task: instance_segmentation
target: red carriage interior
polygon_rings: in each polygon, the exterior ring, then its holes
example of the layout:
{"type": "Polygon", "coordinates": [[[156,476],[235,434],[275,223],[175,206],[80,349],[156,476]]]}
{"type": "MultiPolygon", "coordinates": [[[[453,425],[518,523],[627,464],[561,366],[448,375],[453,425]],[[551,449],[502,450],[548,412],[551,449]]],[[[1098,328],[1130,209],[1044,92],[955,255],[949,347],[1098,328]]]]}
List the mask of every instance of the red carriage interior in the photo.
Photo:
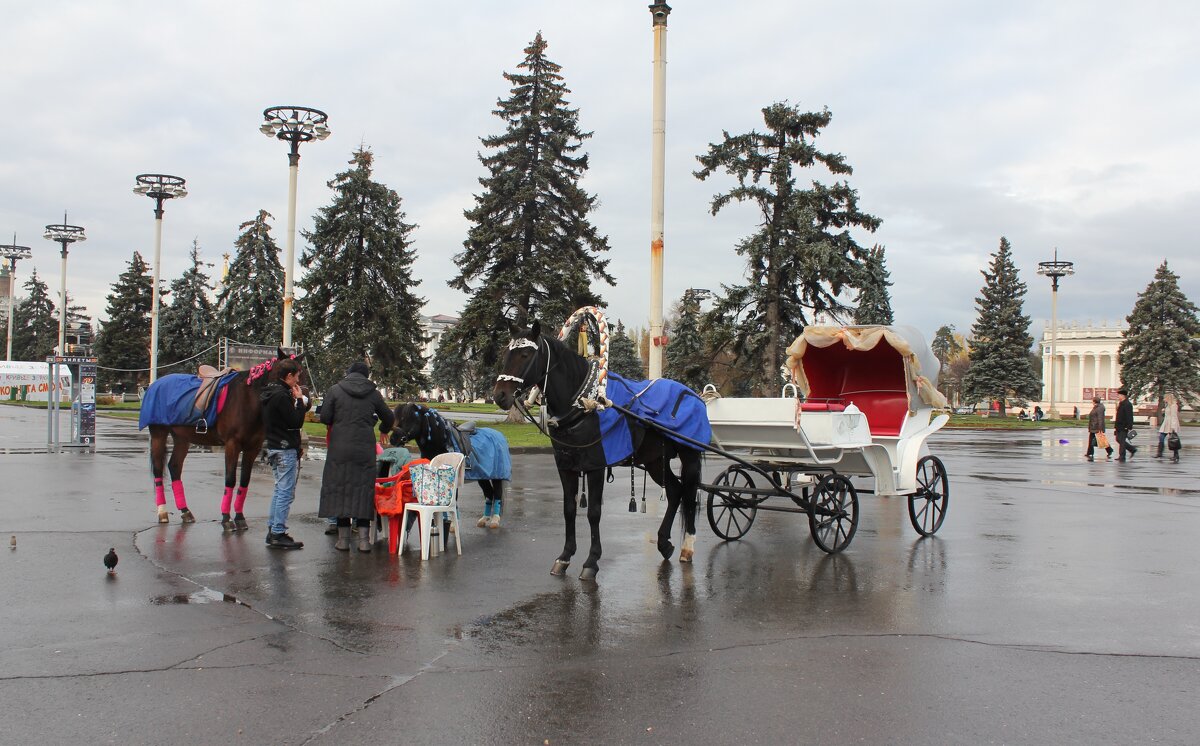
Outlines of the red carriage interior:
{"type": "Polygon", "coordinates": [[[810,386],[809,398],[801,405],[802,411],[842,411],[851,402],[866,415],[872,434],[878,436],[898,436],[908,412],[908,400],[903,359],[895,349],[882,340],[873,349],[865,351],[848,350],[841,342],[822,348],[808,345],[801,362],[810,386]]]}

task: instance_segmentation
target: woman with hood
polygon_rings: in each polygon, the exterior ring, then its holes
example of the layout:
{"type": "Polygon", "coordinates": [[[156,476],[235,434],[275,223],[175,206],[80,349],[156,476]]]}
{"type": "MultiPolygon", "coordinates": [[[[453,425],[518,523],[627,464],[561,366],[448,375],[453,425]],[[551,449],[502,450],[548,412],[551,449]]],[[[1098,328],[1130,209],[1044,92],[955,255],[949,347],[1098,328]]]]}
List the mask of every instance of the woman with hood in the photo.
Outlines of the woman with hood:
{"type": "Polygon", "coordinates": [[[357,547],[360,552],[371,552],[370,522],[374,514],[374,492],[376,473],[376,439],[373,426],[378,419],[380,433],[390,432],[395,418],[369,378],[369,369],[367,363],[359,361],[352,364],[342,380],[329,389],[320,409],[320,421],[330,429],[329,443],[322,481],[319,511],[320,518],[337,518],[337,550],[349,551],[352,523],[357,527],[358,541],[357,547]]]}

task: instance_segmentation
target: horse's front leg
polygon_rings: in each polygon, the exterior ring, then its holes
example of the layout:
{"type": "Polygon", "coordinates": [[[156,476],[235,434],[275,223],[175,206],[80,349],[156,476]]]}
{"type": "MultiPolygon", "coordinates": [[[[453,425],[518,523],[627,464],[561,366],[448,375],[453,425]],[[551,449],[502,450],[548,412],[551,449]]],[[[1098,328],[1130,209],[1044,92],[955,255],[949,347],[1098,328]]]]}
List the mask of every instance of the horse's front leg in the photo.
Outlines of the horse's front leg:
{"type": "Polygon", "coordinates": [[[702,467],[700,453],[692,451],[681,451],[680,456],[681,468],[679,489],[681,493],[685,535],[680,552],[680,562],[689,562],[693,561],[696,532],[697,501],[698,489],[702,474],[702,467]]]}
{"type": "Polygon", "coordinates": [[[248,524],[244,516],[243,511],[247,496],[249,484],[254,464],[260,452],[261,447],[247,446],[241,452],[241,472],[238,487],[233,506],[235,512],[234,519],[236,530],[248,530],[248,524]]]}
{"type": "Polygon", "coordinates": [[[604,469],[598,469],[587,473],[588,501],[587,515],[590,529],[591,541],[589,554],[583,566],[580,579],[585,580],[594,580],[598,572],[598,562],[602,554],[600,534],[600,526],[602,510],[602,498],[604,486],[604,469]]]}
{"type": "Polygon", "coordinates": [[[232,440],[226,440],[225,445],[224,459],[225,463],[224,480],[224,489],[221,502],[222,528],[229,531],[239,530],[231,515],[237,474],[237,462],[240,451],[238,444],[232,440]]]}
{"type": "Polygon", "coordinates": [[[578,476],[577,472],[559,469],[560,480],[563,490],[563,509],[565,525],[565,540],[563,550],[552,566],[551,575],[564,575],[576,550],[576,535],[575,522],[577,509],[576,504],[576,493],[578,485],[578,476]]]}
{"type": "Polygon", "coordinates": [[[152,475],[155,493],[155,500],[158,523],[168,523],[169,520],[165,502],[164,473],[164,468],[166,460],[166,443],[169,431],[165,428],[157,426],[151,426],[151,439],[150,458],[152,475]]]}
{"type": "Polygon", "coordinates": [[[183,464],[190,448],[190,440],[186,437],[180,437],[177,433],[172,433],[172,451],[168,466],[171,478],[171,486],[176,506],[180,513],[182,523],[195,523],[195,518],[187,505],[182,476],[183,464]]]}
{"type": "Polygon", "coordinates": [[[645,463],[645,468],[654,483],[664,488],[667,500],[667,508],[662,518],[657,534],[657,548],[664,559],[669,559],[674,551],[674,546],[671,540],[671,532],[680,501],[680,493],[678,479],[670,472],[669,461],[665,458],[660,458],[654,461],[645,463]]]}

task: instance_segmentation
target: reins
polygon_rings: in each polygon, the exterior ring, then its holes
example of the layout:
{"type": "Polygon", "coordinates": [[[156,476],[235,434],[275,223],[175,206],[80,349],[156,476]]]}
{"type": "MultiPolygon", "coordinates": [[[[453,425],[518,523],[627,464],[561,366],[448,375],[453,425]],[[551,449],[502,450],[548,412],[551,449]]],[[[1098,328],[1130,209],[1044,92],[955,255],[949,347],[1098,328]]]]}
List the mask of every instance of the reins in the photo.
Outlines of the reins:
{"type": "MultiPolygon", "coordinates": [[[[530,411],[522,402],[523,396],[529,387],[526,383],[544,343],[546,351],[546,364],[540,391],[548,396],[549,375],[554,366],[550,343],[540,334],[537,342],[526,339],[514,339],[509,346],[510,351],[526,347],[533,347],[536,351],[524,368],[520,377],[507,374],[499,374],[497,381],[512,381],[517,383],[518,387],[514,392],[514,405],[523,416],[554,444],[567,448],[584,449],[592,447],[603,441],[603,433],[594,441],[584,444],[574,444],[556,438],[534,418],[530,411]]],[[[572,414],[579,409],[572,406],[572,414]]],[[[549,406],[548,399],[545,405],[548,412],[549,406]]]]}

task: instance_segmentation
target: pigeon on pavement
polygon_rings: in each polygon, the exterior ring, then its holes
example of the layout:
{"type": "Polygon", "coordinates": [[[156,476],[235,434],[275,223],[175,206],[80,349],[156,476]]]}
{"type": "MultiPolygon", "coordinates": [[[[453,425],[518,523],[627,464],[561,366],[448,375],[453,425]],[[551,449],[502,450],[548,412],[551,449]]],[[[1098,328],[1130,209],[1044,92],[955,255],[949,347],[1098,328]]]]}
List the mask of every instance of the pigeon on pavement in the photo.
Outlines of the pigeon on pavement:
{"type": "Polygon", "coordinates": [[[109,574],[113,574],[117,565],[119,560],[114,548],[110,548],[109,552],[104,556],[103,561],[104,565],[107,569],[109,574]]]}

